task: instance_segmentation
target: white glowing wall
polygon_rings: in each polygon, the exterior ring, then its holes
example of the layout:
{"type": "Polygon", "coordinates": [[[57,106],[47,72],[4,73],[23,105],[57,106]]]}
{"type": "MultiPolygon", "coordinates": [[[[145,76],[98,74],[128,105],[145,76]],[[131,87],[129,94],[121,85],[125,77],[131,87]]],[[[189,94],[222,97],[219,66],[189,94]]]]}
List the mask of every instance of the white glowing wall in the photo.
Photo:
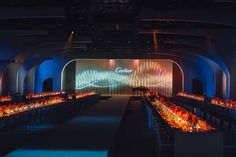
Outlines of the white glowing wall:
{"type": "Polygon", "coordinates": [[[173,69],[172,70],[173,65],[172,61],[168,60],[160,60],[156,59],[150,60],[142,60],[144,59],[136,60],[120,59],[86,60],[82,59],[80,60],[76,60],[75,91],[81,91],[94,90],[103,94],[112,95],[119,95],[132,94],[132,88],[142,86],[147,87],[152,90],[167,95],[172,95],[172,82],[173,77],[172,73],[173,69]]]}

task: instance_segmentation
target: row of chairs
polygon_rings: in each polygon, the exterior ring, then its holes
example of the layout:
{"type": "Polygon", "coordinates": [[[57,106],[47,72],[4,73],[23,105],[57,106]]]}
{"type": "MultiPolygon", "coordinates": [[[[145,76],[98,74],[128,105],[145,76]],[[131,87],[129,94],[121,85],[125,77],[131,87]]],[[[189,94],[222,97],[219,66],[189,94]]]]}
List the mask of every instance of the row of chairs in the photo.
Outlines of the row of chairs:
{"type": "Polygon", "coordinates": [[[78,110],[82,110],[84,108],[89,104],[94,101],[98,99],[98,95],[93,95],[95,96],[91,96],[83,98],[82,99],[69,101],[54,105],[38,108],[24,112],[23,112],[6,117],[4,117],[0,118],[0,130],[4,130],[6,129],[13,128],[20,125],[30,123],[42,123],[51,119],[54,117],[62,117],[78,111],[78,110]]]}
{"type": "Polygon", "coordinates": [[[179,96],[177,96],[169,99],[172,101],[174,101],[174,103],[183,107],[197,114],[202,114],[203,116],[203,118],[210,118],[215,117],[221,120],[221,123],[226,122],[228,122],[229,123],[229,127],[231,127],[230,125],[232,125],[236,123],[236,110],[231,109],[216,105],[206,102],[199,101],[192,99],[187,98],[179,96]],[[197,112],[198,110],[198,113],[196,113],[197,112]]]}

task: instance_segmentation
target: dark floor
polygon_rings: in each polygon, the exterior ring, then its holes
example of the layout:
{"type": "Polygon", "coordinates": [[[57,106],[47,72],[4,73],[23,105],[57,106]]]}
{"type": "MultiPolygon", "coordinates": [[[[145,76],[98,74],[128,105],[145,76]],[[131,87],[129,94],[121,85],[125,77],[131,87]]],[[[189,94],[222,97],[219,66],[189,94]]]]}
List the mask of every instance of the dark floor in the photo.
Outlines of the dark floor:
{"type": "Polygon", "coordinates": [[[158,156],[157,154],[157,150],[156,139],[153,137],[152,130],[148,128],[148,122],[147,113],[146,111],[141,97],[132,97],[128,105],[125,113],[123,117],[121,125],[117,133],[117,135],[111,151],[111,157],[154,157],[158,156]]]}
{"type": "Polygon", "coordinates": [[[75,156],[84,157],[94,157],[107,156],[113,139],[115,138],[117,128],[118,128],[124,111],[128,102],[129,97],[112,97],[112,98],[105,100],[100,101],[84,112],[63,125],[59,127],[52,130],[38,139],[33,141],[29,143],[23,147],[16,150],[5,156],[10,157],[52,157],[57,156],[64,157],[62,156],[69,157],[75,156]]]}

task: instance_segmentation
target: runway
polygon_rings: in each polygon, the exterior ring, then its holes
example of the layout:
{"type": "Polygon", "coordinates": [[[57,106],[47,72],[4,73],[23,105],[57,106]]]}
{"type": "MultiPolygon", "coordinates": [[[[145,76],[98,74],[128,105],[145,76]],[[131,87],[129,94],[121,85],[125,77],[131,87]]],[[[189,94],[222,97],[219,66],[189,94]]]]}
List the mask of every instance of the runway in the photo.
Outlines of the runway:
{"type": "Polygon", "coordinates": [[[21,148],[11,152],[5,156],[9,157],[49,157],[89,157],[108,157],[108,152],[114,139],[121,120],[123,114],[125,110],[129,100],[129,96],[116,96],[108,99],[101,100],[76,117],[72,119],[64,124],[52,130],[38,139],[27,144],[21,148]]]}

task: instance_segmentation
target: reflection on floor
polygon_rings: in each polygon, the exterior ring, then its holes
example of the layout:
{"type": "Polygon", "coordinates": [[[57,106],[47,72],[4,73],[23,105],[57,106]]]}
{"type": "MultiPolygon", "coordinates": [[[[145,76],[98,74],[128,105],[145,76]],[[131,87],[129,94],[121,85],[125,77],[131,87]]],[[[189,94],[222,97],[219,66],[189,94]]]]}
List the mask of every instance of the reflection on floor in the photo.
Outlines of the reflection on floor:
{"type": "Polygon", "coordinates": [[[117,96],[109,99],[100,101],[80,115],[74,118],[68,122],[61,126],[52,130],[38,139],[31,142],[27,144],[27,145],[8,154],[7,157],[33,157],[46,157],[63,156],[70,157],[74,156],[85,157],[97,157],[108,156],[108,151],[111,145],[112,141],[115,137],[117,128],[119,127],[120,121],[129,99],[129,97],[125,97],[117,96]]]}

